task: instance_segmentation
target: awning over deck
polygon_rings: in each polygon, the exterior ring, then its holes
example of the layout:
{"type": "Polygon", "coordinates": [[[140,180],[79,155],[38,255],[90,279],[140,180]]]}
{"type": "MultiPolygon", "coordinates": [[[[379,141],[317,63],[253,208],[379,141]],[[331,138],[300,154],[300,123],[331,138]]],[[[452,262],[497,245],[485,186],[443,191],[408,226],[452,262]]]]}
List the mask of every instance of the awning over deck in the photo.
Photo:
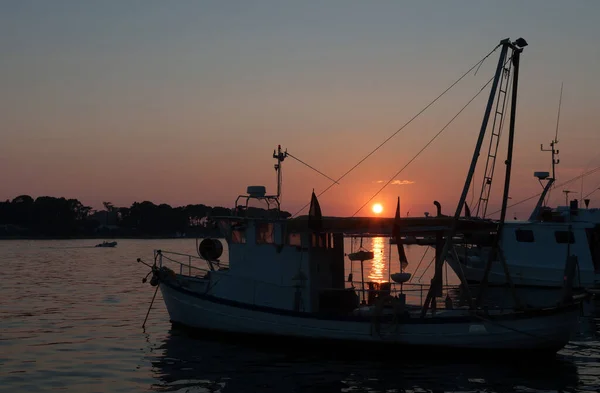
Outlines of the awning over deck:
{"type": "MultiPolygon", "coordinates": [[[[322,231],[333,233],[342,233],[348,235],[358,235],[391,236],[394,224],[394,218],[390,217],[331,217],[327,216],[322,218],[322,231]]],[[[448,231],[452,226],[454,218],[443,216],[441,217],[404,217],[400,219],[399,228],[401,234],[414,236],[432,234],[439,231],[448,231]]],[[[490,220],[467,218],[459,218],[456,234],[482,233],[490,233],[496,230],[498,222],[490,220]]],[[[308,217],[307,215],[287,220],[287,230],[293,232],[300,232],[308,230],[308,217]]]]}

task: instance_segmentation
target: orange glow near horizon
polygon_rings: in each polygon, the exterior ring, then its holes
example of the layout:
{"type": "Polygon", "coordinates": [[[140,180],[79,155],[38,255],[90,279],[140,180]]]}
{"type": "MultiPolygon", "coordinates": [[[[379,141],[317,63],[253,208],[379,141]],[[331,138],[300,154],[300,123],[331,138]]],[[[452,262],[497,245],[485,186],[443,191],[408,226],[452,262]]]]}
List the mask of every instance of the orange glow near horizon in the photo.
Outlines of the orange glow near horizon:
{"type": "MultiPolygon", "coordinates": [[[[550,156],[538,148],[555,137],[561,81],[565,80],[560,119],[560,154],[556,180],[561,184],[599,166],[600,116],[596,65],[600,62],[600,53],[584,49],[597,47],[599,1],[573,7],[567,2],[548,8],[522,1],[520,17],[507,20],[490,3],[465,9],[443,1],[434,7],[416,2],[407,13],[400,1],[375,7],[365,2],[341,9],[337,5],[301,2],[274,7],[266,1],[240,11],[221,2],[190,2],[175,8],[156,2],[146,4],[98,2],[77,10],[77,24],[68,12],[53,12],[16,2],[2,11],[4,35],[20,38],[3,42],[9,61],[0,62],[4,83],[0,103],[2,123],[0,151],[0,202],[23,195],[74,198],[100,211],[105,201],[122,208],[145,200],[174,207],[192,204],[232,207],[249,185],[264,185],[269,195],[277,194],[274,152],[279,144],[291,154],[282,164],[281,208],[292,214],[307,215],[313,189],[317,194],[323,215],[394,217],[397,198],[401,198],[401,217],[414,217],[436,212],[433,200],[441,202],[443,215],[453,214],[469,169],[491,86],[481,89],[495,73],[499,50],[477,66],[477,71],[454,85],[456,78],[493,49],[508,31],[518,32],[531,44],[524,49],[520,78],[509,206],[542,192],[532,172],[550,169],[550,156]],[[473,35],[468,21],[491,17],[486,34],[473,35]],[[557,43],[561,46],[561,58],[544,48],[557,43]],[[390,37],[415,37],[401,43],[390,37]],[[189,50],[197,45],[201,38],[202,50],[189,50]],[[157,17],[165,24],[156,28],[157,17]],[[525,17],[535,11],[537,19],[525,17]]],[[[483,180],[493,119],[492,113],[467,200],[470,206],[478,201],[483,180]]],[[[504,168],[497,166],[489,211],[499,210],[504,168]]],[[[600,185],[600,170],[571,186],[584,196],[600,185]]],[[[535,197],[508,209],[509,216],[528,217],[536,202],[535,197]]],[[[564,192],[550,192],[548,205],[564,204],[564,192]]],[[[507,138],[502,134],[497,157],[506,158],[507,138]]],[[[590,195],[592,208],[600,206],[600,191],[590,195]]]]}

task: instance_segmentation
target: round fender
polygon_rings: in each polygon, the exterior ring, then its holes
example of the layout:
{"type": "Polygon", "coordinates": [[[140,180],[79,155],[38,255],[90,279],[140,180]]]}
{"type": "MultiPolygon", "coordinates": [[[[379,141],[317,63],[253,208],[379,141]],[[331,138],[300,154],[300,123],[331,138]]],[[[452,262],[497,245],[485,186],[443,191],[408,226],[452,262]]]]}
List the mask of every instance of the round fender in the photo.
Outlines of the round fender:
{"type": "Polygon", "coordinates": [[[207,238],[202,240],[199,246],[199,253],[205,260],[215,261],[219,259],[223,252],[223,246],[220,240],[211,238],[207,238]]]}

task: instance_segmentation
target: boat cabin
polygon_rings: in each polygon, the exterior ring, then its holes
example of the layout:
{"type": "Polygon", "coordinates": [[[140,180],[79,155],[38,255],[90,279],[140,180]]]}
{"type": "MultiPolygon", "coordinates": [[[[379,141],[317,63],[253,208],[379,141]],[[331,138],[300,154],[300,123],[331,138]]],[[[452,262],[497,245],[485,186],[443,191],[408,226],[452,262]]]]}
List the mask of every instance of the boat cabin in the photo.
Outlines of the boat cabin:
{"type": "MultiPolygon", "coordinates": [[[[503,253],[510,268],[511,278],[515,284],[524,285],[551,283],[562,283],[565,273],[565,265],[568,256],[576,256],[578,265],[574,285],[578,287],[586,287],[593,286],[600,277],[600,226],[589,222],[574,222],[566,223],[562,220],[545,222],[527,221],[516,221],[506,222],[501,241],[503,253]]],[[[480,273],[485,267],[491,247],[487,246],[463,246],[455,244],[456,255],[467,268],[480,273]]],[[[501,264],[493,264],[490,273],[499,278],[504,279],[504,272],[501,264]]],[[[457,266],[453,264],[455,256],[450,253],[449,258],[450,265],[456,270],[457,266]]]]}
{"type": "Polygon", "coordinates": [[[229,255],[229,266],[227,270],[210,271],[211,294],[236,301],[248,302],[258,305],[298,311],[315,312],[323,309],[337,295],[341,299],[351,299],[352,309],[358,305],[358,298],[354,291],[345,289],[345,282],[343,233],[314,233],[308,228],[291,230],[287,225],[290,220],[279,217],[279,205],[275,196],[266,196],[261,193],[256,194],[257,187],[249,187],[247,196],[237,197],[246,200],[246,204],[241,206],[236,202],[236,208],[233,215],[228,217],[213,217],[227,243],[229,255]],[[248,200],[255,198],[275,202],[276,209],[254,215],[249,213],[248,200]]]}

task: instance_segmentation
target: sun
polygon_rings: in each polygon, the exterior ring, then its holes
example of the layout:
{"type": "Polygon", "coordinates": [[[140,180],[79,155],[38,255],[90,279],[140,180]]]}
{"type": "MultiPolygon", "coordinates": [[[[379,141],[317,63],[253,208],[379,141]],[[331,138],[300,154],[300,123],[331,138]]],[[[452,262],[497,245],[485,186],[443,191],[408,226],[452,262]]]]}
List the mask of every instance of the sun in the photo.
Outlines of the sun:
{"type": "Polygon", "coordinates": [[[381,204],[377,203],[373,205],[372,208],[373,213],[378,214],[382,213],[383,209],[383,206],[381,204]]]}

